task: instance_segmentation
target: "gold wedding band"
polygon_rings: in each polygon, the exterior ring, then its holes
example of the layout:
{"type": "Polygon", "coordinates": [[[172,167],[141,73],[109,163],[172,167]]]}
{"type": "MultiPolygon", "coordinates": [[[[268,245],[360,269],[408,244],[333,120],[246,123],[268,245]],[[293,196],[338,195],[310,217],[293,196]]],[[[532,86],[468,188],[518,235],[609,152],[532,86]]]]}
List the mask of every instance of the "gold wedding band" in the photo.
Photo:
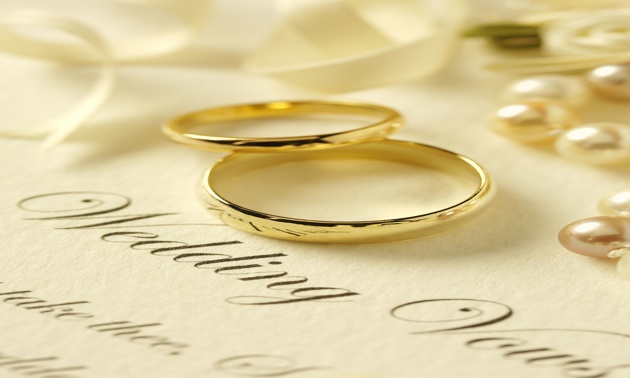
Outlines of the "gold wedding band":
{"type": "Polygon", "coordinates": [[[169,138],[176,142],[202,149],[227,151],[238,150],[253,152],[274,152],[324,148],[345,146],[384,138],[401,126],[401,117],[399,113],[389,108],[370,104],[349,102],[303,101],[280,101],[265,103],[233,106],[209,109],[183,115],[172,120],[163,126],[162,130],[169,138]],[[241,120],[280,117],[286,117],[309,114],[313,113],[320,114],[341,114],[379,117],[379,121],[363,127],[339,132],[301,136],[270,138],[255,138],[224,137],[200,134],[193,132],[201,125],[209,125],[241,120]]]}
{"type": "Polygon", "coordinates": [[[479,214],[491,201],[495,190],[494,185],[486,171],[474,161],[466,157],[437,147],[410,142],[385,139],[338,148],[313,151],[307,150],[295,151],[289,154],[248,153],[236,152],[220,160],[206,171],[201,182],[200,197],[209,210],[219,216],[223,222],[238,229],[266,237],[307,242],[332,243],[372,243],[396,241],[428,236],[451,228],[479,214]],[[244,207],[232,202],[214,189],[218,182],[252,170],[289,162],[318,159],[373,159],[406,163],[447,173],[461,180],[470,187],[470,195],[464,200],[437,211],[402,218],[361,221],[332,221],[301,219],[265,213],[244,207]]]}

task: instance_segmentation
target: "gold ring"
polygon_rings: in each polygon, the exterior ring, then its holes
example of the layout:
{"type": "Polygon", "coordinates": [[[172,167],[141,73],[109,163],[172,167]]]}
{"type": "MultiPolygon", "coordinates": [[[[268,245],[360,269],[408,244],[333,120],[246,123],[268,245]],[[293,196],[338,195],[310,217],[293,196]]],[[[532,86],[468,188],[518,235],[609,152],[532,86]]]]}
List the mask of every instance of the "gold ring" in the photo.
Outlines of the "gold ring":
{"type": "Polygon", "coordinates": [[[372,243],[396,241],[422,237],[444,231],[461,223],[480,213],[492,199],[495,189],[489,175],[479,164],[464,156],[433,146],[403,141],[385,139],[341,148],[328,149],[317,151],[298,151],[288,154],[244,153],[236,152],[222,159],[206,170],[201,183],[200,197],[209,210],[219,216],[223,222],[233,227],[258,235],[274,238],[308,242],[329,243],[372,243]],[[359,221],[333,221],[300,219],[271,214],[244,207],[232,202],[216,191],[216,183],[256,169],[289,162],[319,159],[367,159],[400,162],[434,170],[450,175],[465,183],[470,192],[467,198],[445,208],[433,212],[400,218],[359,221]]]}
{"type": "Polygon", "coordinates": [[[254,152],[266,151],[271,152],[290,151],[308,149],[317,149],[349,145],[382,139],[400,127],[402,116],[394,110],[386,107],[363,103],[347,102],[307,101],[278,101],[266,103],[231,106],[204,110],[183,115],[168,122],[162,127],[162,131],[173,141],[205,150],[218,150],[223,151],[240,150],[254,152]],[[364,116],[379,117],[379,121],[366,126],[340,132],[301,136],[270,138],[254,138],[224,137],[199,134],[194,132],[200,125],[217,124],[240,120],[293,116],[314,113],[359,115],[364,116]]]}

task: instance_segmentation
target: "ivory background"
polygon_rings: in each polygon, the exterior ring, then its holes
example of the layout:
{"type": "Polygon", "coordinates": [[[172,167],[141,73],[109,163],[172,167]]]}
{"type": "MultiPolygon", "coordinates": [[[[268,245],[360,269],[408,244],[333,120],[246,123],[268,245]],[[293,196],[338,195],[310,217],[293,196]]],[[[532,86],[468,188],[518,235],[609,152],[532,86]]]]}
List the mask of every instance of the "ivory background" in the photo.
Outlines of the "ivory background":
{"type": "MultiPolygon", "coordinates": [[[[217,0],[215,14],[189,57],[164,58],[154,64],[132,64],[119,67],[119,83],[109,104],[85,127],[49,153],[34,141],[0,139],[2,196],[0,289],[30,290],[50,302],[89,300],[84,308],[104,321],[127,320],[164,323],[157,332],[193,345],[181,356],[172,357],[84,329],[79,323],[59,321],[0,302],[0,353],[25,357],[57,355],[64,366],[90,365],[90,371],[75,374],[82,377],[208,377],[265,376],[216,372],[214,362],[234,355],[265,354],[289,356],[300,366],[328,366],[334,369],[293,373],[288,377],[321,378],[357,374],[379,377],[560,377],[559,368],[526,366],[521,360],[501,358],[504,351],[467,349],[464,344],[472,335],[409,335],[420,326],[391,318],[388,310],[406,302],[442,298],[474,298],[506,303],[516,312],[508,321],[478,330],[569,328],[628,333],[629,284],[616,275],[613,263],[577,256],[564,251],[555,240],[559,229],[573,220],[596,215],[595,203],[607,193],[628,186],[629,167],[603,168],[574,163],[555,154],[551,149],[522,146],[492,133],[486,126],[487,115],[498,105],[498,92],[511,78],[480,69],[488,57],[476,42],[461,45],[450,64],[439,74],[423,80],[337,95],[322,95],[239,70],[238,63],[260,43],[275,21],[270,1],[217,0]],[[285,252],[283,270],[308,277],[311,284],[346,288],[362,293],[350,302],[241,307],[224,302],[226,297],[241,295],[266,295],[263,285],[242,282],[111,243],[97,240],[105,230],[55,230],[53,222],[24,220],[29,214],[18,209],[17,202],[32,195],[64,191],[99,191],[123,194],[135,200],[130,213],[177,212],[182,223],[215,222],[198,204],[193,190],[202,171],[221,154],[194,150],[170,143],[161,134],[158,126],[171,117],[195,109],[229,104],[304,98],[348,99],[380,103],[400,110],[407,122],[396,138],[428,143],[471,156],[488,169],[500,188],[495,202],[484,216],[454,231],[421,240],[379,245],[312,245],[264,239],[224,227],[155,231],[164,234],[176,232],[183,241],[243,240],[242,250],[229,250],[236,255],[285,252]]],[[[62,66],[1,55],[1,122],[12,125],[31,124],[61,111],[73,103],[89,85],[95,71],[89,67],[62,66]]],[[[549,348],[593,359],[598,367],[627,362],[630,343],[626,338],[584,333],[534,332],[523,336],[532,348],[549,348]]],[[[596,99],[581,111],[586,121],[627,121],[627,105],[596,99]]],[[[0,367],[0,376],[22,376],[0,367]]],[[[609,377],[625,377],[628,369],[610,373],[609,377]]],[[[384,190],[391,190],[387,180],[380,180],[384,190]]],[[[0,10],[11,8],[9,1],[0,10]]]]}

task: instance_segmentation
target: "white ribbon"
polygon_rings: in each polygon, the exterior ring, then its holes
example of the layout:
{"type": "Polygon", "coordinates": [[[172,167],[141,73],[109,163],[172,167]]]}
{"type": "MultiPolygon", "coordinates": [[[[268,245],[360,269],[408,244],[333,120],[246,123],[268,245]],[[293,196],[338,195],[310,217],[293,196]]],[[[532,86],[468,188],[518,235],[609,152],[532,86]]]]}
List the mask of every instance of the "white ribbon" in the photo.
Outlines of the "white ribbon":
{"type": "Polygon", "coordinates": [[[557,19],[544,25],[542,33],[545,50],[554,55],[592,55],[626,53],[630,52],[630,9],[607,9],[588,11],[557,19]]]}
{"type": "Polygon", "coordinates": [[[326,92],[333,92],[354,90],[422,77],[431,74],[443,66],[458,37],[458,31],[467,12],[466,2],[462,0],[276,0],[283,18],[264,46],[244,63],[244,67],[249,71],[271,75],[295,84],[326,92]]]}
{"type": "MultiPolygon", "coordinates": [[[[252,71],[270,74],[295,83],[325,91],[344,91],[364,88],[422,77],[434,72],[444,64],[458,36],[458,31],[467,11],[465,0],[276,0],[283,20],[264,47],[245,64],[252,71]]],[[[101,69],[93,86],[82,101],[65,114],[34,129],[26,130],[0,130],[0,135],[16,137],[46,137],[46,145],[51,146],[61,141],[93,116],[108,99],[113,89],[115,80],[115,62],[130,62],[168,54],[184,47],[195,37],[209,14],[209,0],[108,0],[133,5],[150,7],[163,12],[178,20],[182,27],[153,34],[127,38],[117,41],[108,40],[93,28],[66,16],[43,12],[14,14],[0,17],[0,50],[28,57],[73,63],[86,63],[99,64],[101,69]],[[81,43],[70,43],[47,40],[17,33],[14,27],[19,25],[46,28],[64,32],[77,38],[81,43]]]]}
{"type": "Polygon", "coordinates": [[[114,66],[111,55],[105,41],[94,31],[81,23],[48,13],[34,12],[14,14],[0,19],[0,49],[8,50],[17,53],[10,48],[21,49],[21,55],[39,54],[41,56],[55,56],[58,52],[53,45],[48,45],[41,43],[37,46],[30,44],[19,45],[2,37],[6,31],[15,26],[34,26],[62,31],[81,39],[90,50],[85,51],[101,63],[101,69],[97,79],[84,99],[77,104],[69,111],[55,119],[48,121],[36,128],[14,130],[0,129],[0,135],[12,137],[42,137],[47,135],[45,142],[45,147],[51,147],[59,142],[84,123],[105,103],[113,88],[115,81],[114,66]]]}
{"type": "Polygon", "coordinates": [[[20,12],[0,17],[0,50],[19,55],[35,58],[66,62],[99,64],[101,68],[96,80],[84,99],[63,115],[33,129],[8,130],[4,129],[0,130],[0,136],[29,138],[46,136],[45,145],[50,147],[62,141],[98,111],[111,95],[115,82],[115,62],[135,61],[172,53],[188,45],[196,35],[209,13],[209,0],[111,0],[119,2],[151,7],[166,13],[179,21],[181,26],[172,30],[168,30],[153,34],[128,38],[118,41],[109,41],[91,27],[66,16],[48,12],[20,12]],[[39,39],[16,33],[13,28],[17,26],[28,26],[61,31],[77,38],[80,43],[68,43],[39,39]]]}
{"type": "Polygon", "coordinates": [[[542,22],[541,35],[543,41],[544,51],[550,56],[538,58],[508,60],[494,63],[488,67],[522,73],[534,73],[568,71],[593,68],[605,64],[623,63],[630,61],[630,8],[610,8],[608,9],[590,9],[578,11],[571,11],[538,16],[542,22]]]}

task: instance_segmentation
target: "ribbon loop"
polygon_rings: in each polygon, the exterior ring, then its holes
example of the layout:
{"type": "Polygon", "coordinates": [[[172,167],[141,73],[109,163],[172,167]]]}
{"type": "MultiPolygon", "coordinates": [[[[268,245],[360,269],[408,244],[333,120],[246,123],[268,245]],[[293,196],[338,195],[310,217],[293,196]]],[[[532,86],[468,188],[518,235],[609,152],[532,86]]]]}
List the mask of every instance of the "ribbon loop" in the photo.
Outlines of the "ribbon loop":
{"type": "Polygon", "coordinates": [[[367,22],[344,0],[302,0],[298,2],[291,0],[278,0],[278,6],[285,18],[286,23],[290,25],[312,44],[327,56],[334,57],[369,51],[389,46],[392,42],[367,22]]]}
{"type": "Polygon", "coordinates": [[[441,68],[458,37],[459,28],[467,12],[467,8],[462,0],[352,0],[300,1],[278,0],[277,4],[286,16],[259,51],[243,63],[245,68],[253,72],[268,74],[295,84],[326,92],[333,92],[354,90],[422,77],[430,74],[441,68]]]}
{"type": "Polygon", "coordinates": [[[45,146],[50,147],[62,141],[75,130],[84,124],[104,105],[111,94],[115,83],[115,62],[127,62],[145,59],[172,53],[188,45],[200,30],[209,13],[209,0],[108,0],[116,2],[153,8],[179,20],[180,27],[161,31],[151,35],[142,35],[111,42],[95,29],[70,17],[49,12],[18,12],[0,17],[0,50],[14,54],[34,58],[74,63],[91,63],[100,65],[101,69],[95,82],[84,98],[69,111],[53,120],[31,129],[0,129],[0,136],[29,138],[46,136],[45,146]],[[77,38],[80,42],[62,42],[28,36],[15,32],[15,26],[28,26],[60,31],[77,38]]]}

